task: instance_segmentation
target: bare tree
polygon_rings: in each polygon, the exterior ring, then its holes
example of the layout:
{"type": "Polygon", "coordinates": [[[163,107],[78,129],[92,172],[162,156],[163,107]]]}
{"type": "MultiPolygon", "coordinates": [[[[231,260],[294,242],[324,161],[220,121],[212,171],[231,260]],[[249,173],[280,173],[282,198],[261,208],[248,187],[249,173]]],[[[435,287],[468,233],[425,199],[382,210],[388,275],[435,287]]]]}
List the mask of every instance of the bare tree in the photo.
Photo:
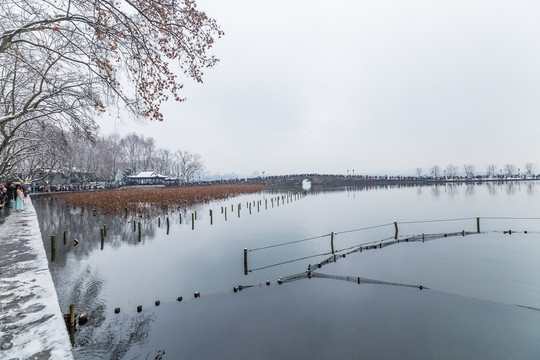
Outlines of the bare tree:
{"type": "Polygon", "coordinates": [[[142,169],[150,170],[154,170],[156,168],[155,159],[156,148],[154,139],[150,137],[151,138],[146,138],[142,137],[141,147],[140,152],[141,150],[141,156],[139,160],[141,165],[140,165],[142,169]]]}
{"type": "Polygon", "coordinates": [[[512,176],[515,173],[516,169],[515,165],[511,164],[506,164],[504,168],[505,172],[508,176],[512,176]]]}
{"type": "Polygon", "coordinates": [[[419,179],[421,177],[422,173],[422,168],[418,168],[420,167],[416,168],[416,173],[419,179]]]}
{"type": "Polygon", "coordinates": [[[488,177],[493,177],[495,175],[497,167],[495,164],[489,164],[487,168],[487,173],[488,177]]]}
{"type": "Polygon", "coordinates": [[[155,156],[154,161],[154,168],[158,173],[166,175],[173,175],[172,167],[175,160],[172,153],[167,149],[158,149],[155,156]]]}
{"type": "Polygon", "coordinates": [[[113,182],[119,174],[121,167],[121,151],[122,149],[119,136],[117,133],[113,133],[108,136],[99,140],[96,148],[100,159],[99,174],[102,179],[111,182],[113,182]]]}
{"type": "Polygon", "coordinates": [[[144,141],[144,137],[141,137],[134,133],[129,134],[120,141],[122,159],[124,166],[128,169],[131,174],[134,174],[141,170],[143,170],[141,161],[142,157],[142,149],[144,141]]]}
{"type": "Polygon", "coordinates": [[[463,166],[464,170],[465,173],[468,178],[473,178],[474,176],[475,169],[474,165],[468,164],[463,166]]]}
{"type": "Polygon", "coordinates": [[[66,130],[75,128],[81,136],[92,137],[97,131],[95,117],[114,104],[138,118],[163,119],[160,105],[170,97],[180,102],[179,90],[183,87],[172,68],[177,67],[187,76],[202,83],[203,69],[216,65],[217,59],[208,54],[216,37],[220,37],[223,33],[213,19],[197,9],[195,1],[162,0],[158,1],[136,0],[2,0],[0,4],[0,140],[0,173],[8,172],[14,162],[13,143],[21,141],[21,129],[26,124],[54,125],[66,130]]]}
{"type": "Polygon", "coordinates": [[[200,174],[204,169],[204,165],[200,159],[200,155],[192,153],[185,151],[178,150],[175,154],[176,159],[177,163],[176,168],[178,177],[183,181],[188,182],[194,179],[196,175],[200,174]]]}
{"type": "Polygon", "coordinates": [[[448,177],[453,178],[455,178],[457,174],[458,170],[459,169],[455,166],[451,164],[450,164],[448,165],[447,165],[446,169],[448,177]]]}
{"type": "Polygon", "coordinates": [[[528,176],[532,176],[533,174],[534,168],[534,166],[535,168],[534,163],[529,163],[531,162],[527,163],[526,163],[525,167],[526,171],[526,173],[528,176]]]}
{"type": "Polygon", "coordinates": [[[6,148],[7,151],[3,154],[0,163],[0,173],[8,174],[17,179],[30,181],[36,174],[36,170],[40,170],[53,171],[58,161],[57,152],[58,150],[56,145],[62,143],[62,134],[60,130],[54,126],[44,127],[38,126],[38,124],[26,123],[21,126],[17,138],[18,142],[11,142],[6,148]]]}
{"type": "Polygon", "coordinates": [[[85,184],[91,181],[95,181],[100,168],[100,157],[96,150],[95,142],[80,137],[80,135],[73,133],[68,136],[67,144],[65,153],[63,155],[64,160],[63,164],[64,176],[71,178],[75,178],[80,184],[85,184]]]}
{"type": "Polygon", "coordinates": [[[440,171],[441,171],[439,166],[438,165],[434,165],[434,166],[430,168],[430,172],[434,178],[439,178],[440,176],[440,171]]]}

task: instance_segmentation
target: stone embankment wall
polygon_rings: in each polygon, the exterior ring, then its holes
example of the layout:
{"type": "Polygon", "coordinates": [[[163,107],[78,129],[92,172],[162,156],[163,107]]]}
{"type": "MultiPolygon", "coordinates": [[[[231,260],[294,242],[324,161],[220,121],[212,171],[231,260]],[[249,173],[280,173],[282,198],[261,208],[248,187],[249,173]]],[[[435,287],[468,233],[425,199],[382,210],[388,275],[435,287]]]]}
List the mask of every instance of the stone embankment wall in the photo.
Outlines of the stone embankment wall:
{"type": "Polygon", "coordinates": [[[26,197],[23,211],[2,210],[0,228],[0,359],[73,359],[69,335],[60,310],[56,293],[50,272],[37,217],[35,210],[30,199],[26,197]]]}

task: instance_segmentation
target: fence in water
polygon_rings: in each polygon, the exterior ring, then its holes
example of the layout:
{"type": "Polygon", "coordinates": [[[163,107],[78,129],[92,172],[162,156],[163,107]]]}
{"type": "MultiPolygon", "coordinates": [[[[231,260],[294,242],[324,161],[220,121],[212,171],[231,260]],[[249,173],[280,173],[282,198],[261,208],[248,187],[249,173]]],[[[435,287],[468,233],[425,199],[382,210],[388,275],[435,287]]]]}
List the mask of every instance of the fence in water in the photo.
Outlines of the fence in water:
{"type": "MultiPolygon", "coordinates": [[[[487,230],[481,231],[481,220],[540,220],[540,218],[532,217],[470,217],[468,218],[462,218],[427,220],[395,222],[359,228],[337,232],[333,232],[317,236],[270,245],[251,249],[244,248],[244,274],[299,261],[324,256],[329,256],[325,259],[315,264],[310,264],[304,273],[291,275],[280,278],[281,283],[305,278],[318,277],[322,277],[361,282],[384,283],[380,281],[369,279],[362,279],[356,276],[333,276],[317,273],[317,271],[327,264],[335,262],[351,254],[370,250],[381,249],[385,247],[405,242],[424,242],[448,237],[465,236],[475,234],[498,233],[510,234],[515,233],[540,233],[539,231],[532,231],[524,230],[520,231],[510,230],[487,230]],[[279,247],[283,247],[303,242],[313,241],[319,239],[327,238],[330,237],[330,251],[301,257],[267,265],[260,266],[255,268],[248,268],[248,253],[266,250],[279,247]],[[399,225],[406,224],[418,224],[452,222],[457,222],[459,221],[475,221],[476,231],[464,231],[466,230],[440,233],[423,233],[415,235],[399,236],[399,225]],[[335,249],[334,244],[334,238],[340,235],[376,229],[386,227],[392,227],[394,231],[394,235],[385,238],[373,240],[339,249],[335,249]]],[[[423,288],[422,286],[403,284],[398,284],[404,286],[411,286],[423,288]]]]}

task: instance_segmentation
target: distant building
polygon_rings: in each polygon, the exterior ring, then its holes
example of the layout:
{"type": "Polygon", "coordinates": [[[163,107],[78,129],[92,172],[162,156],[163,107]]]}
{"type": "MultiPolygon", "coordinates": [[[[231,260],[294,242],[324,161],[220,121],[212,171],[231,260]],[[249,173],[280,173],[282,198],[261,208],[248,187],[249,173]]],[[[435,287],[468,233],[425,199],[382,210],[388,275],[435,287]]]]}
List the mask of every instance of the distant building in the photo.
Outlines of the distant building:
{"type": "Polygon", "coordinates": [[[131,185],[165,185],[165,180],[169,177],[157,173],[153,170],[145,170],[140,172],[136,175],[131,176],[127,176],[130,181],[131,185]]]}

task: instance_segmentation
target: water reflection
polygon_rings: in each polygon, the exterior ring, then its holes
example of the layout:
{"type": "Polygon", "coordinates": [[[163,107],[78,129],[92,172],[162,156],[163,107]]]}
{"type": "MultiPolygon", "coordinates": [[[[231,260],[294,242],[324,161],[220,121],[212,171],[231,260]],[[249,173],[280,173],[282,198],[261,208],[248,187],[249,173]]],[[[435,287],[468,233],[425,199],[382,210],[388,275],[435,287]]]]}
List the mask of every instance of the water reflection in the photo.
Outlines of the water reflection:
{"type": "Polygon", "coordinates": [[[476,186],[471,184],[467,184],[466,186],[465,195],[468,197],[473,197],[475,194],[476,186]]]}
{"type": "Polygon", "coordinates": [[[439,185],[435,185],[431,187],[431,193],[434,198],[439,198],[441,194],[440,187],[439,185]]]}
{"type": "Polygon", "coordinates": [[[453,183],[449,183],[451,184],[447,184],[445,188],[448,196],[450,198],[454,198],[457,194],[458,196],[458,185],[453,183]]]}
{"type": "MultiPolygon", "coordinates": [[[[152,307],[155,300],[172,301],[180,296],[191,297],[194,291],[200,291],[203,297],[229,291],[239,283],[259,284],[292,274],[304,274],[309,267],[324,262],[331,255],[347,255],[359,245],[394,237],[393,220],[400,222],[400,240],[410,235],[476,230],[476,216],[497,216],[534,217],[539,208],[534,195],[537,182],[528,182],[522,186],[506,183],[452,184],[424,186],[399,185],[359,186],[325,189],[314,186],[307,195],[284,190],[268,191],[167,212],[158,218],[143,218],[119,216],[104,216],[87,209],[70,208],[56,199],[36,198],[34,202],[38,214],[46,251],[51,260],[51,234],[56,236],[56,258],[50,265],[62,310],[72,303],[91,314],[91,322],[76,334],[76,355],[90,358],[90,347],[106,354],[106,348],[119,354],[133,345],[129,338],[142,339],[151,327],[151,320],[135,312],[136,306],[152,307]],[[337,233],[333,245],[327,237],[293,244],[285,248],[274,248],[264,252],[250,252],[248,262],[250,272],[244,276],[243,248],[253,249],[328,234],[333,231],[337,233]],[[405,223],[409,220],[435,219],[467,218],[458,223],[405,223]],[[371,229],[359,234],[343,231],[388,223],[390,226],[371,229]],[[122,307],[121,317],[113,314],[114,307],[122,307]],[[101,231],[105,226],[108,232],[101,243],[101,231]],[[140,243],[138,233],[139,222],[141,227],[140,243]],[[504,201],[511,195],[513,202],[504,201]]],[[[411,243],[404,247],[402,242],[382,251],[363,251],[362,256],[350,254],[351,260],[332,262],[325,274],[333,276],[352,274],[379,281],[406,284],[444,284],[444,290],[455,288],[456,272],[461,276],[468,276],[465,270],[481,272],[474,264],[481,263],[492,249],[484,249],[462,269],[442,266],[448,264],[463,264],[463,256],[450,246],[441,251],[434,247],[423,247],[424,258],[416,256],[422,252],[411,243]],[[421,267],[432,275],[424,281],[415,271],[421,267]],[[406,252],[410,258],[399,257],[406,252]]],[[[540,229],[537,222],[529,221],[517,225],[498,220],[485,221],[483,231],[514,228],[531,230],[540,229]]],[[[522,249],[503,246],[505,242],[496,246],[507,249],[513,259],[522,249]]],[[[473,289],[457,289],[469,294],[476,294],[473,289]]]]}
{"type": "Polygon", "coordinates": [[[535,184],[533,183],[528,183],[526,184],[527,188],[527,195],[531,196],[531,197],[535,195],[535,184]]]}

